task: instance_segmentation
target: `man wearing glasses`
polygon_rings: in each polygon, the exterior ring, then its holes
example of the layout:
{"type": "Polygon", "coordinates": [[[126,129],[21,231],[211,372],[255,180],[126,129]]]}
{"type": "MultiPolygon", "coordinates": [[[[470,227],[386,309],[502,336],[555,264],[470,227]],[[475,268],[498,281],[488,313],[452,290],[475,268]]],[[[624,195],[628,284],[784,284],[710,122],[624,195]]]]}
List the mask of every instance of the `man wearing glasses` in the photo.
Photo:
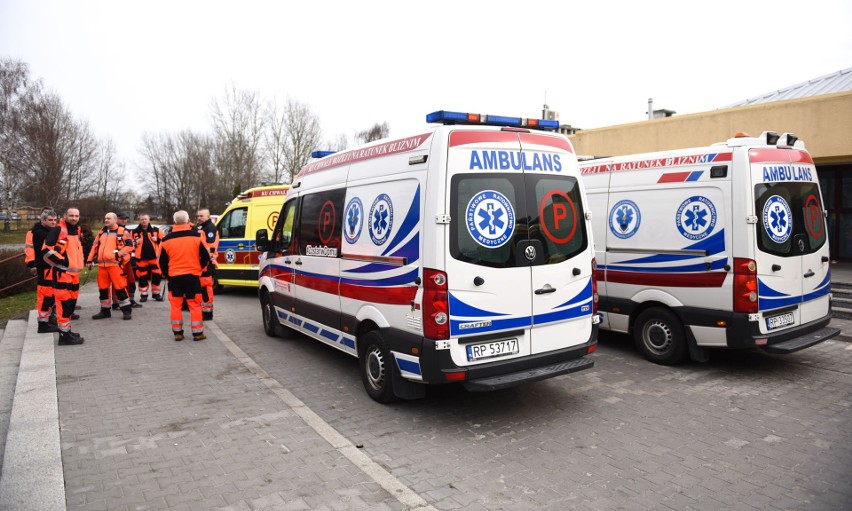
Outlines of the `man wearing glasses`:
{"type": "Polygon", "coordinates": [[[25,262],[31,274],[37,277],[37,295],[38,333],[58,332],[58,328],[49,322],[51,313],[55,303],[54,291],[53,289],[51,268],[43,258],[43,248],[44,242],[51,230],[56,226],[57,218],[56,212],[48,208],[43,210],[37,223],[26,233],[25,248],[25,262]]]}

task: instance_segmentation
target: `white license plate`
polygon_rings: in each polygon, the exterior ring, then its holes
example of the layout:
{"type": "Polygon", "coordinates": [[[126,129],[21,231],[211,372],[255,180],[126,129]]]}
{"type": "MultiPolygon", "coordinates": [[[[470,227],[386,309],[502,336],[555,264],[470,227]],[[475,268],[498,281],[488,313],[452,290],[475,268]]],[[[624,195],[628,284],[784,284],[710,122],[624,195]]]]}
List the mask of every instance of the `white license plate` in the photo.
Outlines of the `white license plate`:
{"type": "Polygon", "coordinates": [[[770,330],[794,324],[794,317],[792,312],[781,315],[765,318],[767,329],[770,330]]]}
{"type": "Polygon", "coordinates": [[[511,339],[503,340],[480,344],[467,345],[467,355],[468,361],[475,361],[517,354],[519,351],[518,339],[515,338],[511,339]]]}

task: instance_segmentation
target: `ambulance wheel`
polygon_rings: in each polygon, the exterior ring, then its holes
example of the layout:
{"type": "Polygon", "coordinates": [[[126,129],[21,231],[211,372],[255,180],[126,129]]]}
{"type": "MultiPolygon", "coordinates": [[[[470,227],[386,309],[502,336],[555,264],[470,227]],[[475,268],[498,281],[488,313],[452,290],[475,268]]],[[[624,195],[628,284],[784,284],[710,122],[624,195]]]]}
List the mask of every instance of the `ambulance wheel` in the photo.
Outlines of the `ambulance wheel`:
{"type": "Polygon", "coordinates": [[[286,332],[287,328],[281,325],[278,319],[276,312],[269,296],[268,292],[264,291],[261,296],[261,302],[263,325],[266,334],[271,337],[286,337],[286,332]]]}
{"type": "Polygon", "coordinates": [[[661,308],[651,308],[641,313],[637,318],[633,328],[634,340],[638,349],[647,360],[664,365],[672,365],[682,362],[687,352],[687,348],[683,325],[673,313],[661,308]]]}
{"type": "Polygon", "coordinates": [[[388,403],[397,399],[393,388],[393,361],[389,350],[380,332],[374,330],[367,333],[360,339],[363,349],[359,358],[361,377],[366,391],[371,398],[380,403],[388,403]]]}

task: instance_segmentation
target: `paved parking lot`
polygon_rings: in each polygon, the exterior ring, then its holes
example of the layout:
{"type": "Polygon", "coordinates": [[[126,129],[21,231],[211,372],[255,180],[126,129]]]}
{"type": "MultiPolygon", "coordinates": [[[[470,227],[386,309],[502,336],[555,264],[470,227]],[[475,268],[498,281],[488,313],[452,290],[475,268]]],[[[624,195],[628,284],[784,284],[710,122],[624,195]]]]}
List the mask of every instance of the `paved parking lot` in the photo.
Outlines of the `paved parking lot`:
{"type": "MultiPolygon", "coordinates": [[[[602,337],[592,370],[493,393],[469,393],[459,386],[433,386],[423,400],[381,405],[370,400],[362,388],[356,359],[304,337],[289,340],[268,338],[262,331],[258,302],[252,293],[236,290],[217,296],[217,318],[204,343],[170,341],[165,304],[149,303],[134,313],[134,321],[80,322],[88,341],[81,347],[57,347],[56,358],[64,469],[69,509],[466,509],[848,509],[852,507],[852,334],[789,356],[774,356],[759,351],[714,353],[709,363],[664,368],[642,360],[625,336],[602,337]]],[[[96,309],[94,294],[84,295],[87,313],[96,309]]]]}

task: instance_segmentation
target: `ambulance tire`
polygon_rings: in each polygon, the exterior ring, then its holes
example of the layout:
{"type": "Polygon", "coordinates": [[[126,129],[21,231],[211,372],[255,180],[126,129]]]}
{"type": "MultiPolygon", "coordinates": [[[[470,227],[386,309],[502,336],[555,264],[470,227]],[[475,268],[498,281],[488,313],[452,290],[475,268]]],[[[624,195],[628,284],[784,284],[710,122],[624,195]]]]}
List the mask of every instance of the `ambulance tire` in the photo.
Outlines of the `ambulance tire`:
{"type": "Polygon", "coordinates": [[[261,297],[262,318],[264,330],[267,335],[271,337],[275,337],[292,338],[295,333],[292,329],[281,325],[276,314],[270,298],[268,292],[263,291],[261,297]]]}
{"type": "Polygon", "coordinates": [[[682,323],[671,311],[661,308],[654,307],[644,311],[637,317],[633,327],[633,334],[635,343],[638,349],[647,360],[664,365],[674,365],[683,361],[688,352],[684,330],[682,323]]]}
{"type": "Polygon", "coordinates": [[[380,403],[389,403],[395,401],[397,397],[394,392],[392,371],[394,367],[390,352],[379,330],[372,330],[361,337],[359,344],[364,347],[360,352],[359,363],[362,381],[366,391],[371,398],[380,403]]]}

